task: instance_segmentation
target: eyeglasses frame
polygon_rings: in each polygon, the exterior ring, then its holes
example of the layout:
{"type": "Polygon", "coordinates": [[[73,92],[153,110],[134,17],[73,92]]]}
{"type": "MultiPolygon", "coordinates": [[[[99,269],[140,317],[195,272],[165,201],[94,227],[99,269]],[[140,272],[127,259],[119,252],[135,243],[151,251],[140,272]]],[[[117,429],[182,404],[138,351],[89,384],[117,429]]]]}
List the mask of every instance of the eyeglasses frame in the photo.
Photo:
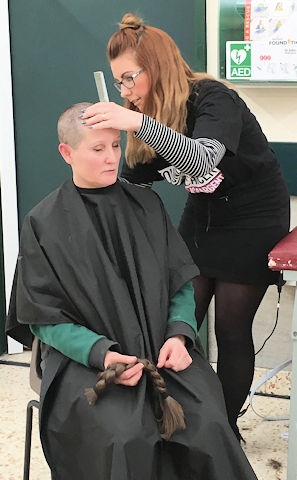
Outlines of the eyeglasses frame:
{"type": "Polygon", "coordinates": [[[128,75],[121,80],[123,81],[115,82],[113,84],[117,91],[121,93],[121,85],[124,85],[126,88],[131,89],[135,86],[135,80],[133,80],[145,70],[143,69],[140,70],[131,75],[128,75]],[[133,85],[130,87],[129,87],[123,83],[127,80],[131,81],[132,79],[133,85]]]}

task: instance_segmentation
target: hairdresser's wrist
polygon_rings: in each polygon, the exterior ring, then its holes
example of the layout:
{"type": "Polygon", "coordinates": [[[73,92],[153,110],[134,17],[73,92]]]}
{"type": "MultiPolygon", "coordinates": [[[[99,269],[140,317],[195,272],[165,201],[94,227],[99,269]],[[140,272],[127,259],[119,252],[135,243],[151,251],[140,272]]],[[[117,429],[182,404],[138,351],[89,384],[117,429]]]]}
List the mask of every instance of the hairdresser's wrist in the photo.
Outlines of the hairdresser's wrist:
{"type": "Polygon", "coordinates": [[[134,126],[133,130],[135,135],[142,129],[143,122],[144,116],[144,114],[140,112],[134,112],[135,123],[134,126]]]}
{"type": "Polygon", "coordinates": [[[142,135],[146,130],[146,119],[149,118],[145,114],[141,113],[141,121],[138,126],[138,128],[134,130],[134,136],[137,138],[142,139],[142,135]]]}

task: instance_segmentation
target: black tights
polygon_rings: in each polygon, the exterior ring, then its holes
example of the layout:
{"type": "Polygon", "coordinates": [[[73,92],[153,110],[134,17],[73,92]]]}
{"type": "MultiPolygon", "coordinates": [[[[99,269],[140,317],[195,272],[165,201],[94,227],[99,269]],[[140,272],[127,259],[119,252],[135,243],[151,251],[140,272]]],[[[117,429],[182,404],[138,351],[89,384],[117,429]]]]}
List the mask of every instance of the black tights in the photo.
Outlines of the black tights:
{"type": "Polygon", "coordinates": [[[234,431],[238,434],[238,430],[236,424],[239,413],[249,393],[254,373],[254,347],[252,335],[252,326],[254,317],[264,295],[267,289],[266,285],[250,285],[230,283],[200,276],[195,278],[193,282],[195,294],[197,324],[199,329],[206,315],[210,301],[214,294],[215,302],[215,332],[218,350],[217,372],[222,384],[229,422],[234,431]]]}

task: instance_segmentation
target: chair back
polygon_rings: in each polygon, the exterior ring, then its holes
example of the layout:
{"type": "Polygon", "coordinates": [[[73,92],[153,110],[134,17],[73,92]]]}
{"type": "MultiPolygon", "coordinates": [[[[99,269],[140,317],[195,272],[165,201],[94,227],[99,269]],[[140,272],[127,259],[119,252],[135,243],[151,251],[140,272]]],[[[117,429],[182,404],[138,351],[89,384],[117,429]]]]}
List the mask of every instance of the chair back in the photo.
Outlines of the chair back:
{"type": "Polygon", "coordinates": [[[41,385],[42,374],[41,365],[41,357],[40,340],[36,337],[34,337],[32,348],[30,367],[29,381],[31,389],[34,391],[39,395],[40,395],[41,385]]]}

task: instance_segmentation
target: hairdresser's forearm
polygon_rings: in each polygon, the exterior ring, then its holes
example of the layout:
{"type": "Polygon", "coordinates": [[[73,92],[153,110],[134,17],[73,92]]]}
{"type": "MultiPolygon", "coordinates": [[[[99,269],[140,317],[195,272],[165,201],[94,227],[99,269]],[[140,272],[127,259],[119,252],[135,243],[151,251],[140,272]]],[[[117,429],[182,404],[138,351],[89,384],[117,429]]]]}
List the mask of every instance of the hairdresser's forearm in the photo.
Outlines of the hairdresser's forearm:
{"type": "Polygon", "coordinates": [[[178,169],[183,173],[192,176],[203,176],[211,172],[219,163],[223,157],[226,151],[225,146],[215,139],[205,138],[193,139],[179,133],[155,120],[143,114],[143,120],[142,125],[139,131],[135,133],[136,137],[144,141],[166,160],[178,169]]]}

